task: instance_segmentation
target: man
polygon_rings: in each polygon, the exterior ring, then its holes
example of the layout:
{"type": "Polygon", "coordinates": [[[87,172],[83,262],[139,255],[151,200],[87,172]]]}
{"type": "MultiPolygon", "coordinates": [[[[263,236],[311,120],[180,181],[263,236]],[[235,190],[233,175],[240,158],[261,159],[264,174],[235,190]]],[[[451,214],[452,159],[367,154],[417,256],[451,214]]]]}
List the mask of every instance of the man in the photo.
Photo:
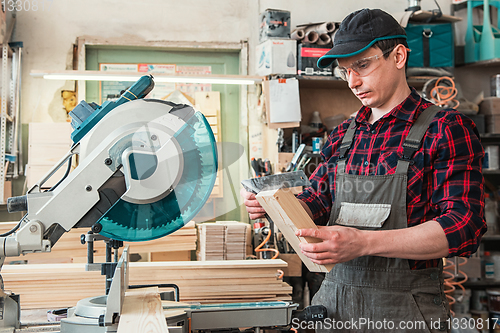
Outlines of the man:
{"type": "MultiPolygon", "coordinates": [[[[326,276],[321,288],[313,299],[313,304],[323,304],[336,324],[332,328],[344,327],[339,331],[416,332],[449,331],[449,307],[443,289],[442,257],[468,256],[475,252],[485,231],[483,178],[481,165],[484,154],[475,125],[470,119],[451,109],[442,110],[423,99],[406,82],[406,66],[408,55],[405,31],[392,16],[380,10],[363,9],[350,14],[342,22],[335,36],[333,48],[318,61],[318,66],[327,67],[337,60],[339,73],[363,105],[354,118],[346,121],[333,130],[321,153],[323,160],[311,177],[312,185],[297,197],[317,225],[325,225],[318,230],[304,229],[296,231],[298,236],[310,236],[322,239],[323,243],[301,244],[302,252],[318,264],[337,264],[326,276]]],[[[254,220],[264,212],[252,194],[242,190],[250,217],[254,220]]]]}

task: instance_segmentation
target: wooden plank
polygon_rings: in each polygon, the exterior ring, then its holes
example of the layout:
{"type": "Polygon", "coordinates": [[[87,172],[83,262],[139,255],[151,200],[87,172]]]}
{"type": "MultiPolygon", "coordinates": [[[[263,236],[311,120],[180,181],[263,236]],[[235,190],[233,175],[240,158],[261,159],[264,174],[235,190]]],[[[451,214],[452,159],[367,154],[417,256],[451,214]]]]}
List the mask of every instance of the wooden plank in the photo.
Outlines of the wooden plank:
{"type": "Polygon", "coordinates": [[[66,145],[70,147],[72,143],[71,139],[71,135],[72,129],[71,124],[67,122],[62,122],[58,123],[29,123],[29,144],[51,144],[66,145]]]}
{"type": "MultiPolygon", "coordinates": [[[[220,299],[229,302],[237,302],[248,299],[258,301],[282,299],[288,299],[291,292],[291,287],[278,278],[277,268],[282,269],[286,267],[286,262],[279,260],[235,260],[233,261],[198,262],[150,262],[130,263],[129,280],[130,285],[139,284],[173,283],[179,286],[181,300],[196,301],[206,303],[213,303],[220,299]]],[[[2,272],[6,290],[10,290],[21,295],[22,300],[21,305],[23,309],[34,308],[50,308],[75,306],[78,301],[85,298],[104,294],[105,278],[96,271],[85,271],[85,264],[29,264],[27,265],[4,265],[2,272]]]]}
{"type": "Polygon", "coordinates": [[[284,276],[294,277],[298,277],[302,276],[302,262],[300,258],[297,254],[293,253],[280,253],[279,258],[287,262],[288,263],[288,267],[282,269],[284,273],[284,276]]]}
{"type": "Polygon", "coordinates": [[[187,250],[189,251],[184,251],[162,252],[152,252],[151,255],[151,260],[149,261],[190,261],[191,259],[191,251],[187,250]]]}
{"type": "Polygon", "coordinates": [[[269,215],[298,255],[306,266],[311,272],[329,272],[334,265],[319,265],[313,262],[301,252],[300,245],[301,242],[312,243],[320,243],[322,240],[310,237],[297,237],[294,232],[298,229],[318,229],[318,228],[292,193],[286,189],[277,189],[279,190],[264,191],[259,193],[256,197],[259,202],[269,215]]]}
{"type": "Polygon", "coordinates": [[[130,290],[126,292],[118,325],[117,333],[163,333],[168,332],[168,329],[158,289],[158,287],[152,287],[135,290],[130,290]]]}
{"type": "Polygon", "coordinates": [[[208,92],[196,92],[195,97],[196,105],[200,107],[200,112],[207,116],[217,116],[220,109],[220,92],[214,91],[210,91],[208,92]]]}
{"type": "Polygon", "coordinates": [[[28,152],[28,163],[31,165],[48,165],[51,167],[57,163],[60,159],[64,157],[71,147],[70,145],[48,144],[30,144],[28,152]]]}
{"type": "MultiPolygon", "coordinates": [[[[27,166],[26,175],[27,187],[30,188],[45,176],[52,167],[54,165],[32,165],[28,164],[27,166]]],[[[53,176],[42,186],[46,187],[50,187],[56,184],[63,176],[67,168],[63,166],[57,170],[53,176]]]]}
{"type": "MultiPolygon", "coordinates": [[[[29,264],[35,263],[39,264],[44,263],[83,263],[87,262],[87,246],[80,243],[80,236],[88,231],[88,227],[87,228],[73,229],[63,235],[51,250],[51,253],[32,253],[18,257],[10,257],[6,258],[6,263],[22,261],[28,261],[29,264]]],[[[145,242],[126,242],[125,245],[129,245],[131,253],[143,253],[160,252],[164,253],[177,252],[181,251],[185,254],[182,260],[190,261],[190,251],[195,250],[197,237],[194,222],[189,222],[185,226],[173,233],[159,239],[145,242]]],[[[99,241],[94,243],[94,256],[95,262],[103,262],[105,259],[105,242],[99,241]]],[[[19,222],[5,222],[0,224],[0,233],[4,233],[12,229],[19,222]]],[[[165,261],[170,259],[163,259],[165,261]]]]}

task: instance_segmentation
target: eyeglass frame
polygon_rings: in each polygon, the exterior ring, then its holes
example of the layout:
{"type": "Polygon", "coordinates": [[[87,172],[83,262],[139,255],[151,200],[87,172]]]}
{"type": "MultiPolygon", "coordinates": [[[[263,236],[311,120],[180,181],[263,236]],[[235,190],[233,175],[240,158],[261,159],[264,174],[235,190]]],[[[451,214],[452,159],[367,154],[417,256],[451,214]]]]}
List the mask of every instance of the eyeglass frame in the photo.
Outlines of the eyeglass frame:
{"type": "Polygon", "coordinates": [[[384,51],[383,51],[381,55],[375,55],[359,59],[350,64],[350,66],[346,67],[345,67],[338,65],[338,58],[337,61],[337,68],[339,72],[341,80],[348,81],[349,77],[349,70],[354,73],[358,76],[364,77],[370,74],[379,67],[374,68],[371,72],[361,76],[357,71],[352,68],[353,64],[370,59],[374,58],[377,60],[385,55],[390,53],[395,49],[397,45],[393,47],[384,51]],[[345,73],[346,73],[345,78],[342,74],[342,72],[341,68],[346,70],[345,73]]]}

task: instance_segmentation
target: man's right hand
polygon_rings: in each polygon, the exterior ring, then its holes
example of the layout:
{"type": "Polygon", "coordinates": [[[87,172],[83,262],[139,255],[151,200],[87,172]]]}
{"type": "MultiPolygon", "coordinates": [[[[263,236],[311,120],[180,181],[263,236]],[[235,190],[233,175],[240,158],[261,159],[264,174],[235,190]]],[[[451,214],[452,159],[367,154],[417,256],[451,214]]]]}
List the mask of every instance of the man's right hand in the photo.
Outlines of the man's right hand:
{"type": "Polygon", "coordinates": [[[240,194],[244,199],[244,203],[249,214],[250,219],[254,220],[258,218],[262,218],[264,215],[265,211],[264,209],[257,200],[254,193],[249,192],[242,188],[240,192],[240,194]]]}

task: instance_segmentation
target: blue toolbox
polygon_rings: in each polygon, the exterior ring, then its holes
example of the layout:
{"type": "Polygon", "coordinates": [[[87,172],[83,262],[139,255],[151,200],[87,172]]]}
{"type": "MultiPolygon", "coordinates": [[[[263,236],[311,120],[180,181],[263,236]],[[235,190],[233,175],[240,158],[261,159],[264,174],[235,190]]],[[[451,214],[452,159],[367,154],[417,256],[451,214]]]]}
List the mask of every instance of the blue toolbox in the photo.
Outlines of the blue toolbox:
{"type": "Polygon", "coordinates": [[[452,23],[431,23],[427,24],[413,23],[409,23],[405,29],[407,34],[408,45],[411,51],[409,54],[408,65],[410,67],[454,67],[454,35],[452,23]]]}

